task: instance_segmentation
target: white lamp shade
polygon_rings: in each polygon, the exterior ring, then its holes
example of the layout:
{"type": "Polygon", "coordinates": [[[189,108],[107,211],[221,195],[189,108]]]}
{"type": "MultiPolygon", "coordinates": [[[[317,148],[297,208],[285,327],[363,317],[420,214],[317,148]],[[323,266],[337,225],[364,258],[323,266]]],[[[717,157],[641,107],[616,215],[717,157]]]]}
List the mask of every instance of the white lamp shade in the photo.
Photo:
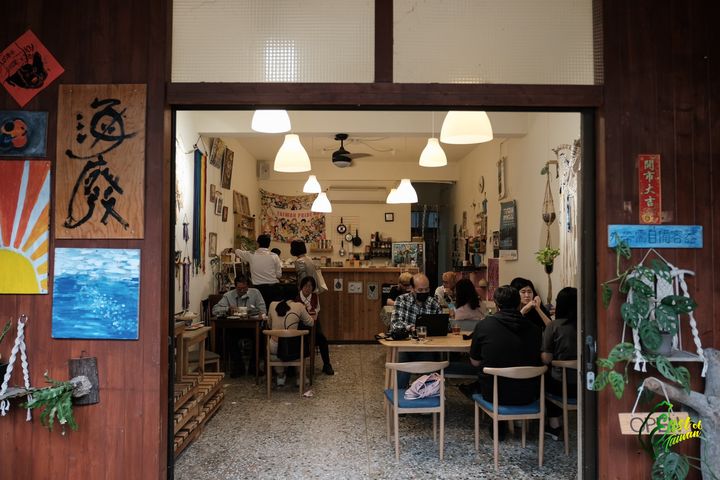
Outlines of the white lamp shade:
{"type": "Polygon", "coordinates": [[[419,161],[419,165],[423,167],[441,167],[447,165],[447,158],[445,153],[439,143],[438,138],[429,138],[426,146],[421,154],[419,161]]]}
{"type": "Polygon", "coordinates": [[[289,116],[286,110],[256,110],[253,115],[252,120],[251,127],[253,131],[264,133],[281,133],[291,131],[291,126],[289,116]]]}
{"type": "Polygon", "coordinates": [[[311,212],[326,213],[332,213],[332,207],[330,202],[325,192],[320,192],[314,201],[311,207],[311,212]]]}
{"type": "Polygon", "coordinates": [[[398,203],[417,203],[418,199],[417,194],[411,183],[409,179],[402,179],[400,184],[397,188],[396,196],[397,194],[398,203]]]}
{"type": "Polygon", "coordinates": [[[310,175],[308,179],[304,185],[303,190],[304,193],[321,193],[322,189],[315,175],[310,175]]]}
{"type": "Polygon", "coordinates": [[[277,154],[275,160],[273,167],[275,171],[289,173],[311,171],[311,163],[308,155],[301,143],[298,135],[294,134],[287,134],[284,141],[277,154]]]}
{"type": "Polygon", "coordinates": [[[387,197],[386,202],[388,204],[395,204],[399,203],[397,197],[397,190],[396,188],[392,188],[389,193],[387,197]]]}
{"type": "Polygon", "coordinates": [[[492,127],[487,113],[483,111],[449,111],[443,123],[441,130],[440,139],[443,143],[454,144],[471,144],[487,142],[493,139],[492,127]]]}

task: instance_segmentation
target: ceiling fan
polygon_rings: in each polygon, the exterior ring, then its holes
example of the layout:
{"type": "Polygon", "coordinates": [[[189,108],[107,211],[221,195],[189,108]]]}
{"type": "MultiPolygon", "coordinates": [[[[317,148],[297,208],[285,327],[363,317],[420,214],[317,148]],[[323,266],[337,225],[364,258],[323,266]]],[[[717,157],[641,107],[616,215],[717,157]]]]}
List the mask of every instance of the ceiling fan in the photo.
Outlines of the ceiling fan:
{"type": "Polygon", "coordinates": [[[349,153],[344,147],[344,141],[348,139],[348,134],[344,133],[339,133],[335,135],[335,140],[340,142],[340,148],[332,153],[332,161],[335,166],[342,168],[351,166],[353,159],[371,156],[371,154],[365,153],[349,153]]]}

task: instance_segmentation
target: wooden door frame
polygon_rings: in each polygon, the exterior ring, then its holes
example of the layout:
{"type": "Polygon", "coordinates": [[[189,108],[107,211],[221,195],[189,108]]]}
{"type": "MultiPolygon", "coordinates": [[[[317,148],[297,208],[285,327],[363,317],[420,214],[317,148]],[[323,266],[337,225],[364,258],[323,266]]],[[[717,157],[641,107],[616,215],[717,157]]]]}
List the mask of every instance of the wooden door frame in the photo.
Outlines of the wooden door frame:
{"type": "MultiPolygon", "coordinates": [[[[282,108],[290,110],[433,110],[449,109],[462,110],[482,109],[490,111],[577,112],[581,114],[581,134],[583,145],[583,164],[581,212],[583,218],[580,245],[580,258],[593,258],[592,262],[584,262],[581,277],[581,307],[583,324],[580,328],[580,338],[596,337],[596,229],[601,228],[595,214],[596,196],[599,189],[596,183],[597,156],[602,152],[601,121],[603,98],[603,85],[414,84],[387,83],[168,83],[166,98],[172,112],[172,139],[175,135],[176,112],[180,110],[248,110],[260,108],[282,108]]],[[[595,478],[597,474],[597,399],[594,393],[583,389],[583,450],[579,453],[580,473],[585,478],[595,478]]],[[[168,457],[168,477],[172,478],[174,467],[173,451],[170,447],[168,457]]],[[[581,354],[582,378],[591,365],[586,367],[584,347],[581,354]]],[[[168,301],[173,302],[174,288],[171,284],[168,301]]],[[[175,184],[175,169],[171,168],[171,185],[175,184]]],[[[169,372],[170,382],[168,391],[172,392],[172,372],[169,372]]],[[[171,158],[175,157],[175,143],[171,142],[173,151],[171,158]]],[[[169,199],[168,205],[174,205],[174,197],[169,199]]]]}

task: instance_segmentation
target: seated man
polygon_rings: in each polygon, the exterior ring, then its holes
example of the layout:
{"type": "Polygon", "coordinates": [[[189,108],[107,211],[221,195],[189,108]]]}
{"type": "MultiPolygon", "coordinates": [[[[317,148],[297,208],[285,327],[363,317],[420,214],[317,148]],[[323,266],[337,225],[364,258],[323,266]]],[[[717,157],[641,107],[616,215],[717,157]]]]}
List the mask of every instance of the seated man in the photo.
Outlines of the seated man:
{"type": "Polygon", "coordinates": [[[434,294],[442,308],[453,308],[453,304],[455,303],[455,297],[456,277],[454,272],[449,271],[442,274],[442,285],[438,286],[434,294]]]}
{"type": "MultiPolygon", "coordinates": [[[[473,366],[480,368],[479,375],[480,393],[490,402],[493,398],[493,376],[482,373],[483,367],[495,367],[538,366],[542,365],[540,353],[541,335],[540,328],[528,322],[518,310],[520,303],[520,293],[514,288],[506,285],[498,288],[494,294],[494,299],[499,311],[478,323],[473,332],[470,353],[470,359],[473,366]]],[[[537,400],[539,391],[539,378],[524,380],[498,378],[499,395],[498,400],[501,405],[525,405],[537,400]]],[[[500,437],[504,437],[504,426],[500,431],[500,437]]]]}
{"type": "MultiPolygon", "coordinates": [[[[499,311],[477,324],[473,332],[470,355],[472,365],[479,368],[492,367],[538,366],[542,365],[540,353],[541,331],[537,326],[528,324],[518,309],[520,302],[520,296],[517,290],[509,286],[502,286],[495,291],[494,299],[499,311]]],[[[538,379],[528,380],[501,379],[497,381],[500,389],[499,402],[505,405],[521,405],[530,403],[537,399],[539,388],[538,379]]],[[[487,399],[493,399],[493,379],[491,375],[484,375],[481,370],[479,374],[480,392],[487,399]]]]}
{"type": "MultiPolygon", "coordinates": [[[[244,307],[248,308],[248,314],[253,316],[259,315],[264,319],[267,313],[266,305],[260,292],[254,288],[249,288],[247,279],[243,275],[238,275],[235,280],[235,289],[225,293],[218,303],[212,307],[212,314],[216,316],[229,316],[231,308],[244,307]]],[[[254,372],[255,368],[254,339],[254,331],[248,328],[240,330],[236,329],[231,329],[226,333],[227,343],[231,352],[222,352],[227,357],[228,353],[231,361],[231,367],[230,376],[235,377],[239,376],[241,372],[242,358],[239,346],[239,342],[241,338],[248,338],[252,339],[253,350],[250,353],[250,361],[249,372],[254,372]]]]}
{"type": "Polygon", "coordinates": [[[399,275],[398,284],[391,287],[388,297],[386,301],[386,306],[394,306],[397,298],[401,295],[407,293],[411,291],[411,287],[412,275],[408,272],[404,272],[399,275]]]}
{"type": "MultiPolygon", "coordinates": [[[[440,314],[442,310],[435,297],[430,294],[429,280],[426,275],[419,273],[411,278],[411,292],[398,296],[395,303],[395,309],[391,315],[390,332],[414,332],[417,316],[421,314],[440,314]]],[[[398,362],[419,361],[430,361],[434,359],[434,355],[427,352],[400,352],[398,362]]],[[[404,372],[398,372],[398,388],[407,388],[411,374],[404,372]]]]}

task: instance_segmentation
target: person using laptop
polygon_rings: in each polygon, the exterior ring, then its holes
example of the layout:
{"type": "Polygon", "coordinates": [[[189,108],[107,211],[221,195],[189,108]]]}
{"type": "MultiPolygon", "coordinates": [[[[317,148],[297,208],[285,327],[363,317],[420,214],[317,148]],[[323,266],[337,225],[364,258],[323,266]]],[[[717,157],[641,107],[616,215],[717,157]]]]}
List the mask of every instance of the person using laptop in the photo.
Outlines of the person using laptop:
{"type": "MultiPolygon", "coordinates": [[[[441,314],[442,310],[436,298],[431,294],[429,280],[426,275],[419,273],[413,276],[411,280],[411,292],[396,297],[395,308],[392,314],[390,324],[390,333],[397,332],[403,334],[414,333],[417,317],[422,314],[441,314]]],[[[423,352],[400,352],[398,362],[417,361],[432,361],[434,357],[433,353],[423,352]]],[[[411,374],[404,372],[398,372],[398,388],[407,388],[411,374]]]]}
{"type": "MultiPolygon", "coordinates": [[[[538,366],[542,365],[540,352],[541,340],[541,331],[539,327],[527,321],[519,310],[520,301],[520,293],[513,287],[506,285],[498,288],[494,294],[494,299],[499,311],[478,323],[473,331],[470,352],[470,360],[472,365],[479,368],[479,381],[480,393],[487,399],[493,399],[493,376],[482,373],[483,367],[495,367],[538,366]]],[[[500,405],[525,405],[537,400],[539,391],[539,378],[523,380],[503,378],[498,378],[499,400],[500,405]]],[[[506,426],[503,421],[499,436],[504,438],[504,431],[506,426]]]]}

